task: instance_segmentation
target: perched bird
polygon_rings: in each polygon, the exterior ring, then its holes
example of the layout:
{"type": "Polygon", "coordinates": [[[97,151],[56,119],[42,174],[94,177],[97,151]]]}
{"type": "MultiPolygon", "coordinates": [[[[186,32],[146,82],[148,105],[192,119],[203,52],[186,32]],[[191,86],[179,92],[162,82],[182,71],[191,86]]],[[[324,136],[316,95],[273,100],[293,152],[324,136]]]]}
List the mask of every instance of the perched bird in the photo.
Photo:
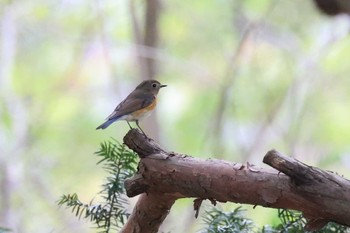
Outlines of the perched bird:
{"type": "Polygon", "coordinates": [[[130,128],[132,128],[129,122],[131,121],[135,121],[137,126],[142,132],[145,136],[146,135],[139,125],[139,120],[150,115],[152,110],[156,107],[156,98],[160,88],[166,87],[168,85],[163,85],[159,82],[155,80],[147,80],[142,82],[123,100],[107,118],[105,122],[95,129],[104,129],[114,122],[118,120],[126,120],[130,128]]]}

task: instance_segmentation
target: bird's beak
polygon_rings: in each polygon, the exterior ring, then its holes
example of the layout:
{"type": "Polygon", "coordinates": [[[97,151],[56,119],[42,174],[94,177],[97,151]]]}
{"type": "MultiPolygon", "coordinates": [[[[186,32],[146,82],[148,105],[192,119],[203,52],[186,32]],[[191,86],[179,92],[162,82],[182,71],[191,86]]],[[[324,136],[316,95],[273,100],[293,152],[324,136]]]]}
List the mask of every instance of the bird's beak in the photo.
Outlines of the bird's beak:
{"type": "Polygon", "coordinates": [[[167,85],[160,85],[160,88],[167,87],[167,85]]]}

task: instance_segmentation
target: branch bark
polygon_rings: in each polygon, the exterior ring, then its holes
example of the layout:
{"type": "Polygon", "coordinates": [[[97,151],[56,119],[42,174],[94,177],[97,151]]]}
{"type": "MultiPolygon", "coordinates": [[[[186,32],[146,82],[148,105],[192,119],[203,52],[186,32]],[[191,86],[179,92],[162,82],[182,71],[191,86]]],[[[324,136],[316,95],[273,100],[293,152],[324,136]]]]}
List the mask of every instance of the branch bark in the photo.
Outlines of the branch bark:
{"type": "Polygon", "coordinates": [[[142,194],[126,226],[136,223],[148,223],[147,227],[139,231],[135,228],[131,231],[122,232],[156,232],[176,199],[188,197],[196,198],[196,209],[199,210],[198,199],[208,199],[213,201],[242,203],[274,208],[292,209],[302,211],[308,222],[305,230],[318,230],[331,221],[350,227],[350,181],[333,173],[306,165],[290,157],[285,156],[274,150],[269,151],[264,158],[264,162],[277,169],[278,171],[263,169],[250,164],[232,163],[223,160],[209,159],[205,160],[178,153],[168,152],[160,147],[154,140],[147,138],[137,130],[133,129],[128,132],[124,139],[124,143],[141,157],[137,174],[125,182],[126,193],[130,197],[142,194]],[[159,208],[151,209],[143,206],[155,206],[159,204],[159,208]],[[158,224],[153,224],[155,215],[157,216],[158,224]],[[158,211],[164,213],[156,215],[158,211]]]}
{"type": "Polygon", "coordinates": [[[128,221],[124,226],[120,233],[143,232],[148,232],[157,233],[160,226],[169,212],[171,207],[174,203],[177,198],[171,195],[164,194],[158,193],[152,194],[142,194],[138,200],[136,205],[128,221]]]}

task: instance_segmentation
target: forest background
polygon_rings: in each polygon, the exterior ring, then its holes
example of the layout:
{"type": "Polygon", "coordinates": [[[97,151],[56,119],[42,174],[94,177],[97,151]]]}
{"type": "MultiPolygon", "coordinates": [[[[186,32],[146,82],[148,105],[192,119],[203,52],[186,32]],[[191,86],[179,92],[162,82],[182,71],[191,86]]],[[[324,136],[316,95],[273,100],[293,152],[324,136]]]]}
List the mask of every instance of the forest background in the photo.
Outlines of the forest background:
{"type": "MultiPolygon", "coordinates": [[[[98,150],[100,142],[114,138],[120,141],[128,130],[127,123],[119,122],[104,131],[94,130],[113,109],[142,79],[144,75],[140,57],[155,61],[155,78],[168,86],[160,92],[157,110],[152,117],[141,123],[145,131],[166,149],[203,158],[217,158],[235,162],[249,162],[262,166],[262,158],[269,149],[275,148],[306,163],[350,177],[350,120],[350,65],[349,17],[345,16],[329,18],[318,12],[311,1],[298,0],[196,1],[160,1],[156,48],[139,45],[138,35],[144,28],[146,1],[98,1],[64,1],[38,0],[8,1],[2,0],[0,6],[0,224],[17,232],[96,232],[87,221],[78,221],[69,210],[58,208],[57,201],[62,194],[77,192],[82,200],[89,202],[99,191],[105,175],[94,152],[98,150]]],[[[162,227],[166,232],[195,232],[204,227],[202,219],[195,219],[191,200],[177,201],[162,227]]],[[[260,207],[244,206],[248,211],[247,215],[261,225],[278,222],[276,211],[260,207]]],[[[226,210],[234,209],[237,205],[227,204],[219,206],[226,210]]]]}

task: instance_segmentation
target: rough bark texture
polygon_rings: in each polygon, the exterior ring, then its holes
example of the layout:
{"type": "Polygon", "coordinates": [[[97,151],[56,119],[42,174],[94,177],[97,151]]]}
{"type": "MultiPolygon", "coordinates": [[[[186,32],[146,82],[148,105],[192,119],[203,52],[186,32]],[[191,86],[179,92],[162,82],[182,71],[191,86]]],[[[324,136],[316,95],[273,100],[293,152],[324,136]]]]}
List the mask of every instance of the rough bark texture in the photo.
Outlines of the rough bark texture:
{"type": "MultiPolygon", "coordinates": [[[[125,186],[128,196],[132,197],[141,194],[143,195],[137,204],[133,213],[127,223],[153,223],[153,211],[142,206],[149,205],[155,205],[168,200],[166,207],[160,207],[156,211],[164,211],[162,217],[157,217],[158,220],[163,220],[167,214],[173,202],[179,198],[189,197],[196,198],[198,205],[198,200],[207,199],[213,201],[243,203],[268,207],[300,210],[308,220],[307,230],[319,229],[331,221],[350,226],[350,181],[332,173],[308,166],[292,158],[284,156],[275,150],[269,151],[264,158],[264,162],[281,171],[263,169],[250,164],[232,163],[225,161],[213,159],[200,159],[172,152],[167,152],[151,139],[147,138],[135,129],[128,132],[124,139],[124,143],[141,157],[138,173],[133,177],[125,182],[125,186]],[[142,193],[146,193],[150,198],[146,199],[142,193]]],[[[122,232],[157,232],[160,222],[156,224],[148,224],[149,227],[139,231],[135,228],[131,231],[122,232]]]]}
{"type": "Polygon", "coordinates": [[[158,193],[159,194],[143,194],[140,196],[131,216],[132,216],[124,226],[120,233],[143,232],[149,232],[156,233],[161,224],[169,213],[171,206],[175,203],[176,198],[170,195],[158,193]]]}

